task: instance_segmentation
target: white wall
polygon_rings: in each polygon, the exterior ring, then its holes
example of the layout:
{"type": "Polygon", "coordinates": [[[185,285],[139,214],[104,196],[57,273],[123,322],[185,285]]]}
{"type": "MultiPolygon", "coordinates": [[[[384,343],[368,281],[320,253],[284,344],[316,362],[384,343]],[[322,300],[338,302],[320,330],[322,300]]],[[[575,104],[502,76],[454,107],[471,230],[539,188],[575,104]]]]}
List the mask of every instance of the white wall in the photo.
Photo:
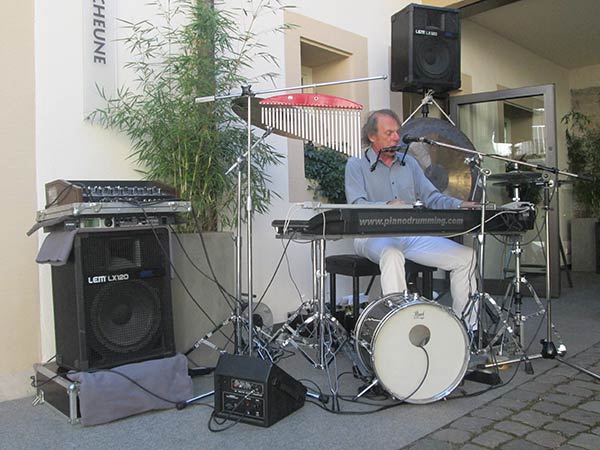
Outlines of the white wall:
{"type": "Polygon", "coordinates": [[[569,75],[570,89],[580,89],[590,87],[595,87],[600,86],[600,64],[598,65],[588,66],[577,69],[572,70],[569,75]]]}
{"type": "MultiPolygon", "coordinates": [[[[64,2],[36,1],[35,22],[36,45],[35,50],[36,69],[36,142],[38,209],[43,209],[45,201],[44,183],[57,179],[140,179],[131,160],[127,159],[129,148],[129,141],[124,135],[84,122],[83,99],[84,88],[83,67],[84,48],[82,3],[72,0],[64,2]]],[[[54,354],[54,333],[50,271],[48,266],[40,266],[40,294],[42,345],[42,360],[49,358],[54,354]]],[[[132,18],[138,2],[127,0],[119,2],[119,13],[121,17],[132,18]]],[[[43,232],[38,232],[40,243],[44,237],[43,232]]]]}

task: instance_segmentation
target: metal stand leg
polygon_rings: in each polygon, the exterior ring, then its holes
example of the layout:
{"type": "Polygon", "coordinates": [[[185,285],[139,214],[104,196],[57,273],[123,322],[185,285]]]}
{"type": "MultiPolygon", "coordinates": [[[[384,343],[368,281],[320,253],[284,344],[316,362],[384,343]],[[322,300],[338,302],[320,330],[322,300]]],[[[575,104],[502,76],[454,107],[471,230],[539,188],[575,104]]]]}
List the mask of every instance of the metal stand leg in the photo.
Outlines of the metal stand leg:
{"type": "Polygon", "coordinates": [[[185,408],[189,405],[197,401],[215,394],[214,393],[214,390],[208,392],[192,398],[181,402],[177,402],[176,407],[177,410],[181,410],[185,408]]]}
{"type": "Polygon", "coordinates": [[[313,240],[311,245],[313,277],[313,298],[308,307],[313,311],[302,323],[295,327],[291,325],[299,315],[301,310],[291,316],[281,329],[282,333],[286,332],[290,335],[280,343],[283,347],[290,345],[297,349],[315,368],[326,369],[339,350],[341,350],[348,340],[347,332],[335,317],[326,309],[325,292],[326,273],[325,268],[325,239],[313,240]]]}

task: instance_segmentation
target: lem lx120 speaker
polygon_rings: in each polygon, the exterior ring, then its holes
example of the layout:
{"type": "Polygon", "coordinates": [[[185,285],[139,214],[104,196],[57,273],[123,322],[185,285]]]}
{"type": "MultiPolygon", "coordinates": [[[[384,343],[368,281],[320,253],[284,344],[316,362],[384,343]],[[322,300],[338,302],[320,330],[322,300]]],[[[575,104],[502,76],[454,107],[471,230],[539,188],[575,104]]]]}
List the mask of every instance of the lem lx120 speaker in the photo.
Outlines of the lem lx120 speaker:
{"type": "Polygon", "coordinates": [[[457,89],[461,86],[460,71],[460,22],[458,10],[411,4],[391,17],[391,91],[421,92],[430,89],[437,93],[441,93],[457,89]]]}
{"type": "Polygon", "coordinates": [[[172,356],[175,352],[171,298],[169,259],[169,231],[163,227],[154,229],[134,228],[124,230],[106,229],[81,229],[77,231],[67,265],[52,267],[52,277],[56,346],[56,362],[61,367],[82,371],[116,366],[145,360],[172,356]]]}
{"type": "Polygon", "coordinates": [[[214,388],[215,416],[231,420],[237,420],[250,424],[268,427],[300,408],[304,405],[307,391],[306,387],[273,363],[249,356],[239,355],[221,354],[214,372],[214,388]]]}

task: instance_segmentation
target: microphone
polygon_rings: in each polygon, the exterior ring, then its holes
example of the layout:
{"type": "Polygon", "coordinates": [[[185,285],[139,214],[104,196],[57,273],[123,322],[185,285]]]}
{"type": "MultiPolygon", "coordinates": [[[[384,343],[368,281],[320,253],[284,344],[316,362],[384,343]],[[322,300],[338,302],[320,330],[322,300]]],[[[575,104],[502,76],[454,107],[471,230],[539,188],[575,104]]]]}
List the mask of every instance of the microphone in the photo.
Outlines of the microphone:
{"type": "Polygon", "coordinates": [[[409,144],[415,142],[420,142],[430,144],[434,143],[429,139],[425,137],[417,137],[406,135],[404,135],[402,139],[403,144],[409,144]]]}

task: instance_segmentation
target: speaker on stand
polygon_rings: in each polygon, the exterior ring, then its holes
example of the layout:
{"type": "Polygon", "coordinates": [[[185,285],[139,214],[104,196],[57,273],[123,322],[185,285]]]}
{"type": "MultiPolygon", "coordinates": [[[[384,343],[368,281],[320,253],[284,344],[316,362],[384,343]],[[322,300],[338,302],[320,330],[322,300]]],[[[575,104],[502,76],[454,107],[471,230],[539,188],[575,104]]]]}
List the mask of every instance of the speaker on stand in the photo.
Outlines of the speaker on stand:
{"type": "Polygon", "coordinates": [[[81,229],[77,232],[67,264],[52,267],[52,281],[56,345],[56,361],[59,366],[80,371],[94,369],[107,368],[140,361],[171,356],[175,353],[172,312],[169,261],[169,235],[166,227],[153,229],[132,227],[120,229],[81,229]]]}
{"type": "Polygon", "coordinates": [[[417,92],[421,93],[428,89],[432,89],[436,94],[458,89],[461,84],[460,73],[460,20],[458,10],[446,8],[439,8],[415,4],[411,4],[391,17],[391,38],[392,42],[391,51],[391,91],[417,92]]]}

